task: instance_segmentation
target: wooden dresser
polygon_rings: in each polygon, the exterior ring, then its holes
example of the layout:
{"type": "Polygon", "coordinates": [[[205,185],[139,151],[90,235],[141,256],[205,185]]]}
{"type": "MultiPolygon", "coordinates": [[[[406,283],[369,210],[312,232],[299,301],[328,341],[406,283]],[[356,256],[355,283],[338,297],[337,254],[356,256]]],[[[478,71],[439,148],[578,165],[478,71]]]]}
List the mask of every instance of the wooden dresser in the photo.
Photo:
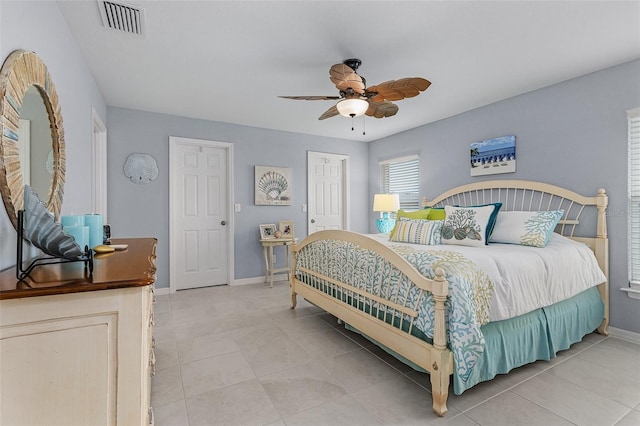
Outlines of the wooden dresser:
{"type": "Polygon", "coordinates": [[[113,240],[113,244],[128,244],[127,250],[96,256],[92,278],[87,276],[82,262],[42,266],[35,269],[27,282],[17,282],[14,268],[0,272],[0,425],[146,425],[154,423],[150,402],[150,383],[155,361],[152,339],[153,315],[153,286],[155,279],[156,239],[150,238],[113,240]]]}

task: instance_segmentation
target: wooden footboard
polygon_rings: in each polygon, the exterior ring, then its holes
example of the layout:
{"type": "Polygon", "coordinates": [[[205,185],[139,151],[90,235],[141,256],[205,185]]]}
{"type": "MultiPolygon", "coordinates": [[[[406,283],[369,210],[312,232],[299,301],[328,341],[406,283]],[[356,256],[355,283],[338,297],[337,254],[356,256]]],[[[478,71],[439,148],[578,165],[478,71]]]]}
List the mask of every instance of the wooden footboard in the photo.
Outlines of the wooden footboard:
{"type": "Polygon", "coordinates": [[[431,380],[434,412],[442,416],[448,411],[446,406],[450,377],[453,372],[453,355],[447,348],[445,322],[445,302],[448,292],[448,285],[442,269],[436,269],[436,277],[432,280],[426,278],[404,259],[386,246],[363,235],[347,231],[321,231],[311,235],[294,247],[294,258],[290,282],[291,308],[295,309],[297,294],[330,313],[429,372],[431,380]],[[434,333],[433,345],[411,335],[418,312],[409,306],[407,295],[388,294],[381,282],[372,283],[370,291],[364,291],[354,285],[360,271],[353,265],[337,279],[318,273],[334,265],[322,264],[331,260],[326,256],[313,258],[317,268],[308,268],[297,264],[298,254],[320,240],[336,240],[352,244],[357,250],[366,250],[372,253],[373,267],[392,272],[394,279],[405,280],[413,284],[422,298],[424,292],[431,293],[435,304],[434,333]]]}

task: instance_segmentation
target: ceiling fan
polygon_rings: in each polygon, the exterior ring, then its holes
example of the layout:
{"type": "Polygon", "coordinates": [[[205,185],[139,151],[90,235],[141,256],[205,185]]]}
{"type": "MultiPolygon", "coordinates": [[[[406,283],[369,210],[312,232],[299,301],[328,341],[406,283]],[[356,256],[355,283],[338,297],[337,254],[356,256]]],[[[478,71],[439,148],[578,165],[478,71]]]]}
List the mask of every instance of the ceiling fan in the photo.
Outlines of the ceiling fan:
{"type": "Polygon", "coordinates": [[[374,86],[367,87],[365,78],[357,74],[357,70],[361,64],[361,60],[353,58],[332,66],[329,71],[330,79],[336,86],[339,91],[339,96],[279,96],[282,98],[298,100],[340,100],[320,116],[319,121],[338,115],[354,118],[365,114],[377,118],[391,117],[398,112],[398,106],[392,102],[416,96],[429,87],[431,83],[427,79],[416,77],[404,78],[397,80],[390,80],[374,86]]]}

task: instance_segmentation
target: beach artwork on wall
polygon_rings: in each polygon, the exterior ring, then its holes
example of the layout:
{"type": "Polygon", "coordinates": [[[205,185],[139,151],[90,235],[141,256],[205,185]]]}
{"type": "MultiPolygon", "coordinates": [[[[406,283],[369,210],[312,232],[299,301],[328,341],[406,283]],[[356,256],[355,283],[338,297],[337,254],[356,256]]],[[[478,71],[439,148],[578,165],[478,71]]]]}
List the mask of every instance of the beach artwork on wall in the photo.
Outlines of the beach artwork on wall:
{"type": "Polygon", "coordinates": [[[291,205],[292,201],[291,196],[291,168],[260,166],[255,166],[255,205],[291,205]]]}
{"type": "Polygon", "coordinates": [[[470,170],[471,176],[481,176],[485,175],[516,172],[516,146],[515,148],[516,139],[515,135],[510,135],[481,141],[470,144],[470,170]]]}

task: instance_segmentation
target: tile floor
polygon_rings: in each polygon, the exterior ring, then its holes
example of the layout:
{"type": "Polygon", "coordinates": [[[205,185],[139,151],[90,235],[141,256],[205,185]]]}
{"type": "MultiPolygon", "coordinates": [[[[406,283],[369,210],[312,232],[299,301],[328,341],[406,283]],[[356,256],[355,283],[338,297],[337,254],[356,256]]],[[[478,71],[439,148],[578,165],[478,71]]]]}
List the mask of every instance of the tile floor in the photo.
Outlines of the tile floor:
{"type": "Polygon", "coordinates": [[[156,368],[151,397],[156,426],[206,425],[398,425],[444,423],[455,425],[640,425],[640,345],[592,334],[550,362],[537,362],[476,386],[458,397],[450,392],[447,417],[439,419],[432,411],[428,375],[413,371],[361,337],[340,327],[334,318],[300,299],[295,310],[289,310],[288,285],[278,281],[272,289],[263,284],[230,287],[226,286],[183,291],[158,297],[155,309],[156,368]]]}

